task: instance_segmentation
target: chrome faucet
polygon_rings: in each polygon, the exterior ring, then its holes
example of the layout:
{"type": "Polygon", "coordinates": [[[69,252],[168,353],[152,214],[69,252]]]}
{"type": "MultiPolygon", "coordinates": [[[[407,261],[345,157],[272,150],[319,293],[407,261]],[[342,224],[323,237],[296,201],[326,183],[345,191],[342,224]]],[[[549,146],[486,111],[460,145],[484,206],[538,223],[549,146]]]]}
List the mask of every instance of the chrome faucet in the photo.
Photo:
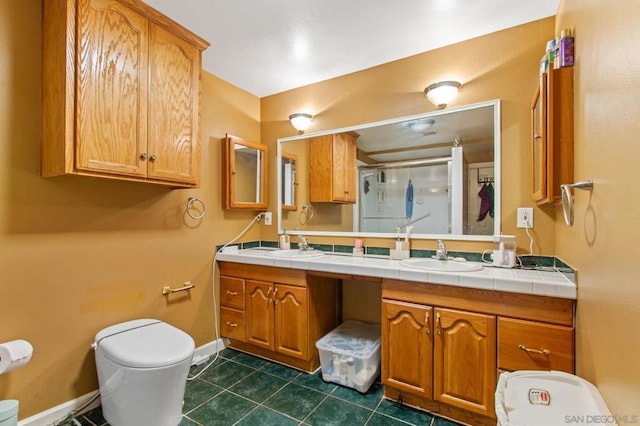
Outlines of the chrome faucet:
{"type": "Polygon", "coordinates": [[[308,242],[305,236],[301,235],[299,235],[299,237],[301,241],[298,245],[299,250],[302,251],[308,251],[313,250],[313,248],[309,246],[308,242]]]}
{"type": "Polygon", "coordinates": [[[437,242],[438,247],[437,248],[436,253],[433,257],[438,260],[446,260],[448,259],[447,252],[444,241],[440,239],[437,242]]]}

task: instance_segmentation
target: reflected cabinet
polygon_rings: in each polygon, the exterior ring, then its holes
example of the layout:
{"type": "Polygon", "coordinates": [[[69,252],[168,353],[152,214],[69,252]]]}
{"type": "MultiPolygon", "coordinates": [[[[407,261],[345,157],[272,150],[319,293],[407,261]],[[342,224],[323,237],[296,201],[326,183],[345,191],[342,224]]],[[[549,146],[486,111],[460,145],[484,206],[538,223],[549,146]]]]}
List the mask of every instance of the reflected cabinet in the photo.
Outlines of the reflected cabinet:
{"type": "Polygon", "coordinates": [[[297,180],[298,166],[298,159],[296,155],[283,152],[281,156],[282,157],[281,164],[281,200],[281,209],[284,211],[297,211],[297,199],[298,195],[297,190],[299,184],[297,180]]]}
{"type": "Polygon", "coordinates": [[[237,137],[227,134],[222,143],[223,174],[222,183],[223,205],[225,209],[241,209],[266,210],[268,201],[267,192],[267,160],[268,146],[243,140],[237,137]]]}
{"type": "Polygon", "coordinates": [[[533,99],[531,107],[531,143],[532,165],[532,198],[538,205],[552,203],[557,203],[561,201],[561,192],[560,185],[573,182],[574,157],[573,150],[574,137],[573,122],[574,118],[573,91],[573,66],[559,69],[552,69],[540,76],[540,82],[533,99]]]}

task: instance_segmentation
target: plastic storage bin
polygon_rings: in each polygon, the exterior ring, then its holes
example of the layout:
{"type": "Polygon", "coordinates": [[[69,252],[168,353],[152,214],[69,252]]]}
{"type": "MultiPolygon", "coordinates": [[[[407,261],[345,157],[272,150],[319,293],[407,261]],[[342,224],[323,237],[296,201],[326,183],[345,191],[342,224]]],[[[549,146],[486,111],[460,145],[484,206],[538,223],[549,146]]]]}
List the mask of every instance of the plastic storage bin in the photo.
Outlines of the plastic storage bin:
{"type": "Polygon", "coordinates": [[[4,400],[0,402],[0,426],[16,426],[17,424],[18,413],[19,403],[17,400],[4,400]]]}
{"type": "Polygon", "coordinates": [[[319,351],[323,380],[353,388],[362,393],[366,392],[380,372],[380,325],[354,321],[346,321],[316,342],[316,346],[319,351]]]}
{"type": "MultiPolygon", "coordinates": [[[[616,417],[611,414],[596,387],[587,381],[577,376],[559,371],[542,371],[523,370],[510,373],[506,372],[501,374],[497,385],[495,397],[495,404],[498,426],[529,426],[573,424],[596,424],[617,425],[616,417]]],[[[637,419],[630,416],[626,420],[635,423],[637,419]]]]}

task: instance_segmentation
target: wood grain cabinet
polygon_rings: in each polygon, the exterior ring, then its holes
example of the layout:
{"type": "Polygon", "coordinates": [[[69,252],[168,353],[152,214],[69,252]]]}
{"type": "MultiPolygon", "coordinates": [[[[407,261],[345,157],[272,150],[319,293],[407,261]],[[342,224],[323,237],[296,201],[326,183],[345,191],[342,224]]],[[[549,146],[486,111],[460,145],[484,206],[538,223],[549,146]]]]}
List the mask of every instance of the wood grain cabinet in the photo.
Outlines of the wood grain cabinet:
{"type": "Polygon", "coordinates": [[[340,286],[336,279],[306,275],[306,271],[224,262],[220,262],[221,284],[220,290],[221,300],[221,336],[229,338],[231,347],[277,361],[307,371],[313,371],[319,367],[319,355],[314,343],[338,325],[340,318],[339,306],[340,286]],[[234,297],[241,292],[239,288],[243,287],[244,301],[242,309],[239,302],[233,307],[226,294],[232,282],[238,290],[230,290],[234,297]],[[226,322],[230,317],[235,327],[230,327],[226,322]],[[245,329],[238,330],[242,321],[245,329]]]}
{"type": "Polygon", "coordinates": [[[494,393],[499,372],[523,369],[574,371],[574,323],[575,301],[567,299],[412,282],[390,279],[382,279],[382,333],[381,350],[382,378],[386,397],[429,410],[468,424],[495,425],[494,393]]]}
{"type": "Polygon", "coordinates": [[[68,174],[147,182],[176,187],[195,187],[199,185],[200,166],[199,111],[201,56],[208,43],[169,19],[139,0],[46,0],[44,7],[42,175],[46,177],[68,174]]]}
{"type": "Polygon", "coordinates": [[[561,201],[561,190],[560,185],[574,183],[574,122],[573,79],[573,67],[566,68],[552,69],[540,76],[540,84],[533,99],[531,109],[531,118],[532,188],[531,193],[532,198],[538,205],[552,203],[557,203],[561,201]]]}
{"type": "Polygon", "coordinates": [[[440,308],[384,299],[382,303],[382,380],[385,385],[431,400],[442,402],[489,417],[494,416],[495,368],[495,354],[496,332],[494,316],[440,308]]]}
{"type": "Polygon", "coordinates": [[[357,151],[356,142],[358,135],[353,132],[341,133],[321,136],[310,139],[309,152],[310,163],[309,172],[309,202],[351,203],[355,203],[357,194],[356,175],[356,161],[357,151]]]}

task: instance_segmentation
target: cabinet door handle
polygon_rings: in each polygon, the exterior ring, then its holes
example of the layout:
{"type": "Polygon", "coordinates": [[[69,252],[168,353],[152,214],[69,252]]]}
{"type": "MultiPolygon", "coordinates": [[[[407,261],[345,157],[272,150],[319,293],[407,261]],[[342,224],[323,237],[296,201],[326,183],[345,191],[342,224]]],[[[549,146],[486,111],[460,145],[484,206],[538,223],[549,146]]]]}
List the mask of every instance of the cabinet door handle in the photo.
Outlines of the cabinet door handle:
{"type": "Polygon", "coordinates": [[[232,323],[228,321],[227,320],[226,324],[231,327],[236,327],[239,325],[236,323],[232,323]]]}
{"type": "Polygon", "coordinates": [[[436,313],[436,333],[437,335],[441,335],[441,326],[440,317],[440,313],[436,313]]]}
{"type": "Polygon", "coordinates": [[[278,288],[275,288],[273,295],[273,299],[272,299],[275,305],[276,303],[277,305],[278,301],[276,298],[276,295],[278,291],[278,288]]]}
{"type": "Polygon", "coordinates": [[[156,160],[158,158],[157,155],[153,154],[150,157],[150,161],[152,161],[152,162],[156,160]]]}
{"type": "Polygon", "coordinates": [[[227,290],[227,294],[231,296],[239,295],[238,294],[238,292],[234,292],[227,290]]]}
{"type": "Polygon", "coordinates": [[[430,335],[430,331],[429,316],[429,311],[425,312],[425,325],[426,329],[425,331],[427,335],[430,335]]]}
{"type": "Polygon", "coordinates": [[[140,154],[140,158],[141,160],[145,160],[147,158],[148,154],[145,152],[140,154]]]}
{"type": "Polygon", "coordinates": [[[518,348],[528,353],[538,354],[547,356],[551,355],[551,351],[547,349],[537,349],[527,348],[525,345],[522,344],[518,345],[518,348]]]}

